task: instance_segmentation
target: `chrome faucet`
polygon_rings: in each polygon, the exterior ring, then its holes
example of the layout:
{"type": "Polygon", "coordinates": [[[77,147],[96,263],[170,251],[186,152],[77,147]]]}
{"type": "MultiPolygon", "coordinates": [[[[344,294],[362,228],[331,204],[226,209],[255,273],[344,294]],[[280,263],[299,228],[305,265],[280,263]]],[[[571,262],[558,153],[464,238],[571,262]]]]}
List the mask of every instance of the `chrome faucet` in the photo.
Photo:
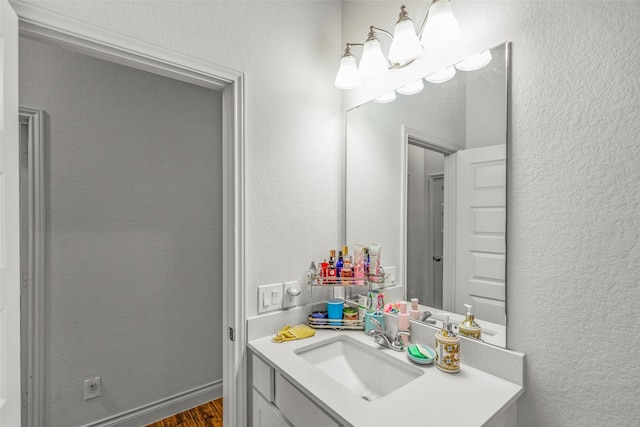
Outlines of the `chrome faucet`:
{"type": "Polygon", "coordinates": [[[373,318],[369,319],[376,325],[376,328],[369,331],[368,335],[372,337],[376,343],[382,346],[399,352],[404,351],[404,346],[403,341],[401,337],[404,335],[409,337],[409,331],[398,331],[393,338],[390,333],[386,332],[379,321],[373,318]]]}

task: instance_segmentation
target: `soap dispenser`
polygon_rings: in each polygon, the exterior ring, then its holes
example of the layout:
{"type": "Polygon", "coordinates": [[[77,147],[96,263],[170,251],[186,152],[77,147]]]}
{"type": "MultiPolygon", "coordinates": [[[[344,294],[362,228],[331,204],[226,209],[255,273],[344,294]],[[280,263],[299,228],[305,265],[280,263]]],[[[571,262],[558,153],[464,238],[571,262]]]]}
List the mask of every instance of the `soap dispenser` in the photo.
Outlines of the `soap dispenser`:
{"type": "Polygon", "coordinates": [[[436,358],[435,363],[437,368],[443,372],[452,373],[457,373],[460,369],[460,360],[459,356],[460,342],[460,338],[453,332],[451,323],[450,323],[448,314],[439,314],[445,318],[442,328],[435,336],[436,346],[436,358]]]}
{"type": "Polygon", "coordinates": [[[474,319],[474,315],[472,310],[472,306],[468,304],[464,304],[467,309],[466,317],[465,320],[459,323],[459,333],[462,335],[477,339],[480,339],[481,335],[481,327],[476,323],[474,319]]]}

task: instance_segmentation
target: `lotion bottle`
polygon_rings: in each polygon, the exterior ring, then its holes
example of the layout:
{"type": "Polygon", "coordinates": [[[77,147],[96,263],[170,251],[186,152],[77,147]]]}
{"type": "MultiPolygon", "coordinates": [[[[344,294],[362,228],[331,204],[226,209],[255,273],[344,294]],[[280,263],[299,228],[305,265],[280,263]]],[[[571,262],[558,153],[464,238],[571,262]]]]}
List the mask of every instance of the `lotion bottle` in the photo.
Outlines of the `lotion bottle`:
{"type": "Polygon", "coordinates": [[[457,373],[460,369],[460,359],[459,355],[460,343],[460,338],[453,332],[451,323],[450,323],[448,314],[440,313],[446,319],[443,323],[442,330],[435,334],[436,348],[436,357],[435,364],[438,369],[444,372],[451,373],[457,373]]]}
{"type": "MultiPolygon", "coordinates": [[[[409,332],[410,328],[410,321],[409,314],[407,311],[407,302],[402,301],[397,305],[399,306],[398,321],[398,330],[401,331],[409,332]]],[[[403,341],[404,346],[407,347],[410,341],[409,336],[403,334],[401,337],[403,341]]]]}

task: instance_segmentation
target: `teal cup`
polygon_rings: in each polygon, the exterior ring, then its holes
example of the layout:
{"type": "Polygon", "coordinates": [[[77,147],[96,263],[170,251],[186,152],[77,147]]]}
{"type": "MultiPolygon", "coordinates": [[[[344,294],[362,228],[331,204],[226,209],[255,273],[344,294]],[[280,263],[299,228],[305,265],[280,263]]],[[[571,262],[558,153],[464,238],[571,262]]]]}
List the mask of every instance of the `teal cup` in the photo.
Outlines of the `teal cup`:
{"type": "MultiPolygon", "coordinates": [[[[328,299],[326,303],[327,309],[328,319],[337,319],[342,320],[343,316],[344,300],[339,298],[328,299]]],[[[333,326],[340,326],[343,324],[340,322],[333,322],[329,321],[329,324],[333,326]]]]}

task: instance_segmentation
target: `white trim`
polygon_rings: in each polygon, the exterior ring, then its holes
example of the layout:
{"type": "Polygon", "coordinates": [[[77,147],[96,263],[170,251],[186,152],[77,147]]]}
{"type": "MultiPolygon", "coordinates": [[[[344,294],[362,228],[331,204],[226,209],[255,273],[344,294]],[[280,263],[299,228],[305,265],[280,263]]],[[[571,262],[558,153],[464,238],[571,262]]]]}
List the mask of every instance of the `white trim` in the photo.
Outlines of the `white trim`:
{"type": "Polygon", "coordinates": [[[244,202],[244,74],[142,41],[125,36],[70,18],[52,12],[32,4],[21,2],[12,2],[20,20],[20,36],[62,46],[95,57],[212,89],[222,90],[223,118],[223,154],[225,159],[223,169],[223,243],[224,247],[223,272],[223,329],[225,337],[230,327],[234,329],[235,341],[223,340],[224,426],[246,426],[246,365],[244,354],[246,343],[244,296],[245,289],[244,242],[245,219],[244,202]]]}
{"type": "Polygon", "coordinates": [[[405,283],[405,301],[407,297],[406,275],[407,263],[406,256],[407,210],[407,192],[408,144],[413,145],[444,154],[444,172],[445,180],[444,201],[444,219],[443,223],[444,229],[443,262],[443,309],[447,311],[447,299],[452,298],[448,293],[448,288],[455,285],[455,254],[450,243],[455,241],[455,172],[455,153],[464,147],[431,135],[419,130],[402,125],[402,144],[401,185],[401,228],[402,232],[400,245],[400,253],[402,269],[400,275],[401,283],[405,283]]]}
{"type": "Polygon", "coordinates": [[[457,153],[445,156],[445,163],[444,167],[445,175],[444,208],[444,220],[443,227],[444,233],[443,240],[443,310],[453,312],[453,303],[456,287],[456,256],[455,245],[457,229],[455,220],[457,208],[456,198],[457,178],[457,153]]]}
{"type": "Polygon", "coordinates": [[[45,203],[44,152],[43,122],[44,116],[41,111],[19,108],[20,124],[27,124],[28,130],[27,148],[28,152],[28,178],[27,189],[28,263],[27,269],[28,279],[28,288],[27,337],[28,341],[26,370],[28,385],[28,396],[27,400],[28,410],[28,427],[37,427],[45,424],[44,412],[45,406],[45,360],[46,338],[45,318],[46,312],[46,291],[45,287],[46,279],[45,203]]]}
{"type": "Polygon", "coordinates": [[[164,399],[159,400],[101,420],[87,424],[83,427],[138,427],[142,425],[146,425],[203,404],[221,397],[223,386],[222,381],[216,381],[164,399]]]}

